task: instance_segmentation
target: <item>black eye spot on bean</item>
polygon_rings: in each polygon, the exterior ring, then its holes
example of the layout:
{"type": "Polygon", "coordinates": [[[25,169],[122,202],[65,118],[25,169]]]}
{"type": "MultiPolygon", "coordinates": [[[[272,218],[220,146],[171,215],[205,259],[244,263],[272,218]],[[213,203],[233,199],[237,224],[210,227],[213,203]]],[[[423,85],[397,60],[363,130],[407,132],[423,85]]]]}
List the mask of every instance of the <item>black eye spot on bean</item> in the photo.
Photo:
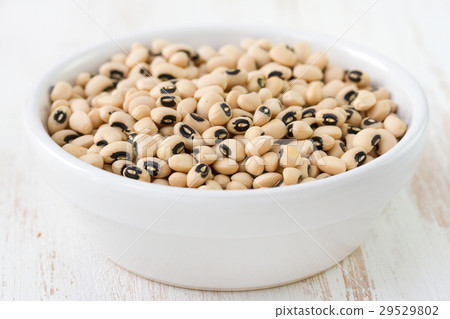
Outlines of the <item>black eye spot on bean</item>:
{"type": "Polygon", "coordinates": [[[309,110],[304,110],[302,113],[302,118],[306,118],[315,117],[316,110],[314,109],[307,109],[309,110]]]}
{"type": "Polygon", "coordinates": [[[287,136],[289,137],[293,137],[293,125],[292,123],[288,125],[287,128],[287,136]]]}
{"type": "Polygon", "coordinates": [[[219,147],[220,152],[223,154],[223,155],[228,157],[231,153],[231,149],[227,146],[223,144],[219,145],[219,147]]]}
{"type": "Polygon", "coordinates": [[[280,187],[280,186],[284,181],[284,179],[281,179],[281,180],[277,182],[274,186],[275,187],[280,187]]]}
{"type": "Polygon", "coordinates": [[[122,174],[127,177],[133,179],[139,179],[139,174],[140,176],[142,174],[142,170],[139,168],[135,166],[131,166],[131,165],[125,167],[122,174]]]}
{"type": "Polygon", "coordinates": [[[69,143],[73,140],[77,138],[78,136],[79,135],[71,134],[66,136],[65,136],[63,140],[65,141],[63,142],[69,143]]]}
{"type": "Polygon", "coordinates": [[[196,61],[198,61],[200,57],[198,53],[196,52],[192,55],[191,60],[195,62],[196,61]]]}
{"type": "Polygon", "coordinates": [[[195,168],[195,172],[200,173],[200,175],[202,178],[206,178],[208,175],[210,170],[209,166],[203,163],[201,163],[195,168]]]}
{"type": "Polygon", "coordinates": [[[175,79],[175,77],[173,75],[165,73],[163,73],[159,75],[158,78],[163,81],[167,81],[175,79]]]}
{"type": "Polygon", "coordinates": [[[316,137],[312,137],[311,139],[314,145],[318,150],[322,150],[323,148],[323,139],[319,136],[314,136],[316,137]]]}
{"type": "Polygon", "coordinates": [[[236,69],[232,70],[227,70],[224,72],[230,75],[236,75],[240,73],[240,70],[239,69],[236,69]]]}
{"type": "Polygon", "coordinates": [[[153,177],[158,175],[160,168],[160,167],[159,163],[152,161],[145,161],[143,164],[144,168],[146,169],[150,176],[154,176],[153,177]]]}
{"type": "Polygon", "coordinates": [[[206,120],[197,114],[195,113],[193,113],[188,114],[192,117],[191,118],[198,122],[202,122],[206,120]]]}
{"type": "Polygon", "coordinates": [[[180,133],[183,137],[188,138],[193,138],[194,133],[195,135],[195,130],[188,125],[186,124],[184,124],[180,126],[180,133]]]}
{"type": "Polygon", "coordinates": [[[220,106],[224,112],[226,116],[231,116],[231,109],[229,105],[225,103],[221,103],[220,106]]]}
{"type": "Polygon", "coordinates": [[[357,70],[351,70],[347,75],[350,81],[355,82],[359,82],[361,81],[361,77],[363,73],[361,71],[357,70]]]}
{"type": "Polygon", "coordinates": [[[120,174],[123,175],[124,169],[129,166],[131,165],[126,163],[125,164],[124,163],[120,169],[120,174]]]}
{"type": "Polygon", "coordinates": [[[154,52],[150,50],[149,51],[149,55],[154,56],[154,57],[157,56],[161,56],[161,52],[154,52]]]}
{"type": "Polygon", "coordinates": [[[348,134],[356,134],[362,130],[360,127],[352,125],[349,125],[349,127],[347,131],[348,134]]]}
{"type": "Polygon", "coordinates": [[[172,115],[165,115],[161,120],[161,124],[166,125],[170,125],[175,123],[177,119],[176,120],[176,116],[172,115]]]}
{"type": "Polygon", "coordinates": [[[291,123],[296,120],[296,114],[298,114],[294,111],[290,111],[292,112],[287,112],[281,119],[284,124],[287,125],[291,123]]]}
{"type": "Polygon", "coordinates": [[[118,70],[111,70],[110,74],[110,78],[117,79],[122,79],[124,76],[123,72],[122,72],[118,70]]]}
{"type": "Polygon", "coordinates": [[[279,152],[280,158],[281,158],[284,152],[284,149],[280,149],[279,152]]]}
{"type": "Polygon", "coordinates": [[[367,157],[365,153],[363,152],[357,152],[359,153],[355,154],[355,160],[358,164],[356,165],[358,166],[362,165],[365,161],[367,157]]]}
{"type": "Polygon", "coordinates": [[[343,152],[346,152],[345,144],[341,141],[340,140],[339,145],[340,147],[343,152]]]}
{"type": "Polygon", "coordinates": [[[181,142],[177,144],[172,148],[172,153],[175,154],[179,154],[185,149],[185,145],[184,142],[181,142]]]}
{"type": "Polygon", "coordinates": [[[161,87],[160,93],[165,94],[171,94],[175,92],[176,91],[176,87],[174,86],[167,86],[162,88],[161,87]]]}
{"type": "Polygon", "coordinates": [[[234,128],[237,132],[245,132],[250,126],[250,124],[248,120],[244,119],[236,119],[233,124],[234,128]]]}
{"type": "Polygon", "coordinates": [[[326,125],[336,125],[338,121],[337,116],[335,114],[331,114],[327,113],[323,115],[323,124],[326,125]]]}
{"type": "Polygon", "coordinates": [[[273,71],[268,74],[268,78],[275,76],[280,78],[283,79],[283,75],[282,72],[278,71],[274,70],[276,71],[273,71]]]}
{"type": "Polygon", "coordinates": [[[115,160],[120,160],[122,159],[131,160],[131,154],[127,153],[129,152],[121,151],[117,151],[119,152],[112,153],[110,157],[115,160]]]}
{"type": "Polygon", "coordinates": [[[112,86],[109,86],[104,89],[103,92],[106,92],[114,89],[115,87],[114,83],[112,86]]]}
{"type": "Polygon", "coordinates": [[[135,138],[137,135],[137,133],[130,133],[127,137],[127,142],[132,143],[133,143],[135,138]]]}
{"type": "Polygon", "coordinates": [[[347,116],[346,120],[352,119],[351,118],[353,115],[353,111],[349,109],[345,109],[346,114],[347,112],[347,116]]]}
{"type": "Polygon", "coordinates": [[[372,138],[371,145],[374,146],[378,144],[381,139],[381,136],[378,134],[376,135],[372,138]]]}
{"type": "Polygon", "coordinates": [[[368,118],[364,120],[363,124],[366,125],[370,125],[380,122],[376,120],[371,118],[368,118]]]}
{"type": "Polygon", "coordinates": [[[101,140],[97,142],[96,145],[99,146],[104,146],[108,145],[108,142],[105,140],[101,140]]]}
{"type": "Polygon", "coordinates": [[[355,98],[356,100],[356,98],[358,94],[356,91],[350,91],[345,94],[344,99],[349,103],[351,103],[355,98]]]}
{"type": "Polygon", "coordinates": [[[263,78],[258,78],[257,81],[258,85],[262,88],[266,87],[265,86],[265,82],[263,78]]]}
{"type": "Polygon", "coordinates": [[[269,108],[268,107],[263,105],[264,106],[260,106],[259,109],[260,112],[268,116],[269,117],[271,116],[271,112],[269,108]]]}
{"type": "Polygon", "coordinates": [[[192,153],[195,154],[199,154],[200,152],[199,148],[193,148],[192,153]]]}
{"type": "Polygon", "coordinates": [[[119,128],[124,132],[125,132],[129,131],[128,126],[121,122],[114,122],[109,126],[113,127],[117,127],[119,128]]]}
{"type": "Polygon", "coordinates": [[[297,181],[297,183],[300,183],[303,178],[303,177],[304,176],[300,175],[297,181]]]}
{"type": "Polygon", "coordinates": [[[313,129],[313,130],[319,127],[318,123],[314,123],[310,125],[311,129],[313,129]]]}
{"type": "Polygon", "coordinates": [[[191,52],[190,51],[181,49],[182,50],[177,51],[180,52],[184,52],[190,59],[191,55],[191,52]]]}
{"type": "Polygon", "coordinates": [[[162,96],[161,99],[161,104],[164,106],[168,107],[172,107],[176,106],[175,96],[162,96]]]}
{"type": "Polygon", "coordinates": [[[311,167],[310,163],[309,165],[308,163],[307,169],[308,175],[310,175],[311,167]]]}
{"type": "Polygon", "coordinates": [[[221,140],[223,140],[228,137],[228,132],[224,129],[218,129],[218,130],[214,132],[214,135],[218,141],[215,142],[218,142],[221,140]]]}
{"type": "Polygon", "coordinates": [[[64,123],[67,118],[67,114],[63,111],[60,110],[56,112],[53,117],[56,122],[61,124],[64,123]]]}

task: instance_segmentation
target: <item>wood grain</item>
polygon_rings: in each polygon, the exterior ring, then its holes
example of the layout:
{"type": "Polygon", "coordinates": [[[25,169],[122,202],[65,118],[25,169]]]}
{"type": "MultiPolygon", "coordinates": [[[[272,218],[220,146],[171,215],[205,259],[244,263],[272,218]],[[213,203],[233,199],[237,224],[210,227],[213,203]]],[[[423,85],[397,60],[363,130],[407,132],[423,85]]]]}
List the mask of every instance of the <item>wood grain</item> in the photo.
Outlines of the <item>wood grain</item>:
{"type": "MultiPolygon", "coordinates": [[[[0,215],[0,300],[340,300],[384,300],[413,299],[439,300],[450,298],[450,181],[449,177],[450,137],[450,65],[448,61],[450,50],[444,39],[450,32],[450,5],[448,1],[391,1],[379,0],[367,14],[346,33],[344,38],[360,43],[390,57],[408,69],[421,82],[430,103],[431,117],[429,137],[422,163],[410,184],[395,195],[362,246],[342,262],[341,266],[359,283],[354,282],[337,266],[303,281],[277,288],[246,292],[205,292],[172,287],[143,279],[115,266],[95,281],[110,262],[100,254],[84,235],[78,209],[64,199],[41,180],[42,173],[35,165],[24,135],[21,114],[28,92],[35,81],[58,60],[83,47],[109,39],[72,1],[50,1],[28,2],[26,7],[12,0],[0,2],[0,52],[5,62],[2,66],[2,103],[0,107],[0,215]]],[[[192,2],[173,1],[171,17],[178,24],[189,24],[200,20],[204,23],[226,23],[240,21],[251,24],[281,25],[339,36],[368,6],[372,1],[304,1],[288,0],[259,2],[234,0],[225,2],[197,1],[194,9],[192,2]]],[[[114,37],[167,24],[166,16],[161,13],[160,1],[118,1],[113,8],[106,0],[91,2],[79,0],[80,4],[114,37]]]]}

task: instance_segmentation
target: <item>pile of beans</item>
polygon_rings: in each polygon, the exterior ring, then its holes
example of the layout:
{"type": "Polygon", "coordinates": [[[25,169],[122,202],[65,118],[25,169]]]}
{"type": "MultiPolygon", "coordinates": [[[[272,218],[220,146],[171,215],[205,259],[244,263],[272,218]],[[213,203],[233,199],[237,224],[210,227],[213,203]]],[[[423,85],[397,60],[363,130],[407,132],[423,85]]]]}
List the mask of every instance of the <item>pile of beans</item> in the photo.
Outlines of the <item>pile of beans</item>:
{"type": "Polygon", "coordinates": [[[130,54],[116,53],[94,73],[83,72],[78,75],[74,85],[66,82],[57,82],[51,90],[50,97],[52,104],[47,126],[52,139],[65,150],[83,161],[105,170],[133,179],[157,184],[215,190],[231,190],[292,185],[329,177],[358,167],[389,151],[406,132],[407,126],[396,114],[397,106],[385,88],[372,88],[368,74],[362,70],[346,70],[336,64],[329,63],[327,54],[320,51],[314,52],[307,42],[297,42],[288,47],[285,43],[274,44],[269,39],[242,39],[240,46],[227,44],[218,49],[205,45],[195,50],[188,45],[155,39],[148,48],[138,42],[131,46],[130,54]]]}

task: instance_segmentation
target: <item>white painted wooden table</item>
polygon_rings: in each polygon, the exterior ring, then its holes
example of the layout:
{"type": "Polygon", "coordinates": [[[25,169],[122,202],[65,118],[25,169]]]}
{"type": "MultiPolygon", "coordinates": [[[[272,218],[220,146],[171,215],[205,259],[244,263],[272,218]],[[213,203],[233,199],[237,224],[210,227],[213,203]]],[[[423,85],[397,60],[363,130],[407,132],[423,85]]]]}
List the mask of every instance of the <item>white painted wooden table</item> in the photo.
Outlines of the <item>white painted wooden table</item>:
{"type": "MultiPolygon", "coordinates": [[[[110,263],[90,243],[77,224],[77,210],[41,180],[42,173],[35,166],[24,137],[21,113],[31,86],[55,62],[86,46],[110,39],[71,0],[55,1],[24,1],[2,0],[0,4],[0,51],[2,60],[0,121],[0,300],[71,300],[78,299],[97,300],[359,300],[370,298],[337,267],[301,282],[278,288],[248,292],[206,292],[175,288],[143,279],[114,265],[86,294],[81,295],[110,263]]],[[[431,125],[429,141],[422,165],[410,184],[396,195],[362,246],[342,262],[342,266],[376,299],[434,299],[450,299],[450,195],[449,164],[450,150],[450,47],[448,41],[450,30],[450,3],[446,1],[379,1],[343,37],[362,44],[390,57],[408,69],[420,81],[429,99],[431,110],[431,125]]],[[[113,37],[170,24],[183,24],[198,21],[205,23],[226,23],[277,24],[339,36],[370,5],[371,1],[263,1],[212,1],[166,1],[163,9],[160,1],[127,1],[108,6],[108,1],[78,1],[113,37]]]]}

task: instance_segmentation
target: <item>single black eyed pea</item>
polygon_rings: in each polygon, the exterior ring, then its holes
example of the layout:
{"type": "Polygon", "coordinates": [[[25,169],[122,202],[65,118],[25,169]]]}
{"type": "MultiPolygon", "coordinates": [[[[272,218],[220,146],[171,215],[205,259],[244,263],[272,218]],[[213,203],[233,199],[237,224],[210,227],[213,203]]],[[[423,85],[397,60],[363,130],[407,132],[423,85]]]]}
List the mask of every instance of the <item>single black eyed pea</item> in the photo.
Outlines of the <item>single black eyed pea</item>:
{"type": "Polygon", "coordinates": [[[380,88],[372,92],[375,96],[377,100],[378,101],[386,99],[390,99],[390,92],[385,88],[380,88]]]}
{"type": "Polygon", "coordinates": [[[244,184],[239,181],[232,181],[226,185],[226,190],[244,190],[248,189],[244,184]]]}
{"type": "Polygon", "coordinates": [[[322,80],[323,76],[323,74],[322,70],[315,66],[308,65],[304,64],[298,64],[298,65],[294,67],[293,72],[294,77],[300,79],[302,79],[308,82],[317,81],[322,80]]]}
{"type": "Polygon", "coordinates": [[[112,78],[116,78],[120,79],[126,77],[128,73],[129,69],[125,64],[118,62],[111,61],[105,63],[101,65],[99,69],[99,73],[108,77],[112,78]]]}
{"type": "Polygon", "coordinates": [[[282,145],[280,146],[279,155],[279,165],[284,168],[287,167],[294,167],[298,165],[301,161],[301,155],[299,150],[296,146],[292,145],[282,145]]]}
{"type": "MultiPolygon", "coordinates": [[[[260,136],[264,136],[265,134],[261,127],[257,126],[252,126],[246,131],[244,136],[244,140],[251,140],[256,137],[260,136]]],[[[243,135],[239,135],[237,136],[241,136],[243,135]]]]}
{"type": "Polygon", "coordinates": [[[121,141],[123,140],[125,136],[124,135],[119,129],[108,126],[104,126],[104,127],[99,128],[94,136],[94,142],[97,146],[101,146],[102,147],[114,142],[121,141]]]}
{"type": "Polygon", "coordinates": [[[156,154],[158,158],[162,159],[167,161],[170,157],[175,156],[173,155],[184,153],[185,149],[185,145],[182,137],[178,135],[171,135],[173,136],[168,136],[158,143],[158,148],[156,154]]]}
{"type": "Polygon", "coordinates": [[[93,110],[89,111],[88,115],[91,120],[94,129],[98,128],[98,127],[104,123],[100,116],[100,114],[99,109],[91,109],[93,110]]]}
{"type": "Polygon", "coordinates": [[[150,182],[150,177],[149,173],[145,170],[134,165],[127,165],[129,166],[125,166],[122,172],[122,176],[130,178],[136,180],[144,181],[146,182],[150,182]]]}
{"type": "Polygon", "coordinates": [[[242,142],[238,140],[234,139],[227,139],[218,144],[217,150],[220,152],[221,155],[235,160],[238,162],[242,161],[245,157],[246,155],[244,146],[242,142]]]}
{"type": "Polygon", "coordinates": [[[206,63],[206,68],[208,72],[212,72],[214,70],[219,67],[223,67],[227,69],[232,69],[236,67],[236,60],[233,58],[225,56],[219,55],[220,56],[215,56],[209,59],[206,63]]]}
{"type": "Polygon", "coordinates": [[[234,174],[231,176],[231,181],[236,181],[242,183],[248,189],[252,188],[253,182],[253,178],[249,173],[243,172],[239,172],[234,174]]]}
{"type": "Polygon", "coordinates": [[[334,147],[336,140],[330,136],[326,134],[316,134],[315,136],[311,137],[311,140],[316,148],[319,150],[327,151],[334,147]]]}
{"type": "Polygon", "coordinates": [[[251,118],[244,116],[237,116],[239,117],[234,117],[227,122],[227,129],[230,133],[238,135],[244,135],[247,130],[253,125],[253,121],[251,118]]]}
{"type": "MultiPolygon", "coordinates": [[[[359,126],[362,120],[362,118],[360,112],[355,109],[351,107],[344,107],[346,108],[342,108],[345,112],[347,117],[346,118],[346,123],[356,126],[359,126]]],[[[338,109],[340,108],[335,108],[338,109]]]]}
{"type": "Polygon", "coordinates": [[[217,126],[226,124],[231,118],[232,115],[231,108],[227,103],[223,102],[220,102],[216,103],[209,109],[208,114],[208,118],[211,124],[212,125],[217,126]]]}
{"type": "Polygon", "coordinates": [[[297,169],[300,171],[302,178],[305,178],[309,176],[309,172],[311,168],[311,164],[309,160],[305,158],[302,158],[299,165],[296,166],[296,170],[297,169]]]}
{"type": "Polygon", "coordinates": [[[81,111],[77,111],[72,113],[69,119],[69,127],[73,130],[78,132],[82,134],[89,134],[92,132],[93,128],[93,124],[92,124],[91,120],[87,114],[81,111]]]}
{"type": "Polygon", "coordinates": [[[335,99],[331,97],[326,97],[322,100],[316,105],[313,107],[317,110],[331,109],[335,109],[338,105],[336,99],[335,99]]]}
{"type": "Polygon", "coordinates": [[[345,143],[340,140],[337,140],[334,146],[329,150],[327,152],[328,155],[340,158],[347,150],[345,143]]]}
{"type": "Polygon", "coordinates": [[[305,157],[310,155],[315,149],[317,149],[313,142],[309,139],[305,140],[298,141],[296,142],[296,146],[299,150],[301,155],[305,157]]]}
{"type": "Polygon", "coordinates": [[[213,180],[208,180],[206,181],[204,186],[208,187],[208,189],[213,190],[220,190],[224,189],[222,187],[217,181],[213,180]]]}
{"type": "Polygon", "coordinates": [[[133,127],[135,132],[142,134],[150,134],[150,135],[155,133],[158,132],[158,128],[154,122],[151,118],[152,117],[144,117],[136,122],[133,127]]]}
{"type": "Polygon", "coordinates": [[[232,109],[232,118],[238,117],[242,117],[243,116],[249,118],[253,120],[253,113],[243,110],[239,108],[234,108],[236,109],[232,109]]]}
{"type": "Polygon", "coordinates": [[[320,136],[325,134],[331,136],[333,139],[338,140],[342,137],[342,129],[337,126],[322,126],[315,129],[312,135],[315,136],[320,136]]]}
{"type": "Polygon", "coordinates": [[[353,142],[354,139],[356,135],[354,134],[349,134],[345,136],[345,144],[347,149],[349,149],[353,147],[354,147],[353,142]]]}
{"type": "Polygon", "coordinates": [[[305,64],[309,65],[313,65],[317,67],[321,70],[322,70],[328,65],[329,61],[329,59],[327,53],[323,51],[318,51],[310,54],[307,59],[306,58],[305,64]]]}
{"type": "Polygon", "coordinates": [[[155,65],[151,68],[151,75],[163,81],[185,78],[186,73],[185,69],[179,67],[175,65],[168,63],[163,62],[155,65]]]}
{"type": "Polygon", "coordinates": [[[76,99],[71,99],[69,102],[71,110],[74,111],[82,111],[86,113],[89,113],[91,109],[87,100],[83,98],[74,98],[76,99]]]}
{"type": "Polygon", "coordinates": [[[263,103],[264,103],[269,99],[273,98],[272,93],[268,88],[263,88],[259,90],[258,95],[259,95],[262,102],[263,103]]]}
{"type": "Polygon", "coordinates": [[[394,114],[390,114],[392,115],[387,116],[384,121],[383,124],[384,124],[384,128],[390,132],[394,137],[399,138],[405,134],[407,127],[406,123],[402,120],[396,115],[394,114]]]}
{"type": "Polygon", "coordinates": [[[303,96],[298,92],[294,90],[290,89],[291,90],[285,91],[281,97],[281,101],[283,105],[287,107],[294,106],[301,106],[305,105],[305,100],[303,96]]]}
{"type": "Polygon", "coordinates": [[[373,128],[377,129],[379,128],[383,128],[383,123],[374,119],[369,117],[365,117],[361,122],[361,126],[363,129],[368,128],[373,128]]]}
{"type": "Polygon", "coordinates": [[[51,113],[48,119],[47,123],[47,127],[50,134],[53,134],[64,129],[66,129],[69,124],[69,119],[71,115],[72,111],[71,111],[70,107],[62,105],[54,109],[51,113]]]}
{"type": "Polygon", "coordinates": [[[160,128],[159,133],[165,137],[169,136],[174,135],[174,127],[172,126],[164,126],[160,128]]]}
{"type": "Polygon", "coordinates": [[[199,89],[202,88],[214,85],[216,85],[222,88],[222,90],[225,90],[227,86],[227,78],[226,74],[221,74],[212,73],[201,76],[196,83],[199,89]]]}
{"type": "Polygon", "coordinates": [[[244,165],[246,172],[254,176],[258,176],[261,175],[264,171],[264,161],[261,156],[250,156],[245,160],[244,165]]]}
{"type": "Polygon", "coordinates": [[[345,153],[339,158],[345,162],[346,168],[348,170],[353,169],[360,166],[364,164],[367,158],[367,154],[363,148],[361,147],[354,147],[345,152],[345,153]]]}
{"type": "Polygon", "coordinates": [[[182,154],[176,154],[172,156],[168,159],[168,164],[171,169],[176,172],[188,173],[190,169],[194,166],[195,162],[193,157],[189,154],[184,153],[182,154]]]}
{"type": "Polygon", "coordinates": [[[84,87],[91,77],[92,77],[90,73],[86,72],[79,73],[76,79],[76,85],[83,87],[84,87]]]}
{"type": "Polygon", "coordinates": [[[288,107],[277,115],[276,118],[277,119],[281,120],[285,125],[287,125],[295,121],[301,120],[302,118],[302,107],[298,106],[291,106],[289,107],[288,107]]]}
{"type": "Polygon", "coordinates": [[[202,136],[203,140],[206,145],[214,145],[221,142],[229,137],[229,134],[225,127],[221,126],[212,126],[203,132],[202,136]]]}
{"type": "Polygon", "coordinates": [[[112,113],[110,117],[108,122],[111,127],[115,127],[120,129],[123,132],[127,133],[131,132],[134,128],[136,121],[130,114],[120,111],[112,113]]]}
{"type": "Polygon", "coordinates": [[[375,105],[367,111],[367,116],[374,119],[378,121],[384,121],[387,116],[391,113],[391,105],[388,100],[380,100],[382,101],[377,101],[375,105]]]}
{"type": "Polygon", "coordinates": [[[118,160],[114,161],[111,165],[112,172],[118,175],[122,175],[123,171],[127,166],[133,165],[135,164],[131,161],[123,159],[124,160],[118,160]]]}
{"type": "Polygon", "coordinates": [[[344,83],[342,88],[336,93],[334,97],[339,105],[342,105],[351,104],[353,100],[357,97],[358,93],[358,89],[357,86],[353,84],[349,85],[345,85],[345,83],[344,83]]]}
{"type": "Polygon", "coordinates": [[[333,80],[337,80],[342,81],[344,78],[345,71],[344,70],[342,67],[336,64],[329,64],[326,68],[324,72],[324,82],[327,83],[328,83],[333,80]]]}
{"type": "Polygon", "coordinates": [[[315,118],[316,114],[319,111],[314,107],[308,107],[302,110],[302,119],[313,118],[315,118]]]}
{"type": "Polygon", "coordinates": [[[196,146],[202,145],[203,141],[202,137],[194,128],[187,124],[182,122],[178,122],[174,127],[174,134],[182,137],[185,144],[186,149],[191,150],[196,146]]]}
{"type": "Polygon", "coordinates": [[[222,174],[216,174],[213,179],[213,181],[217,182],[221,187],[223,189],[225,189],[227,184],[231,181],[230,177],[226,175],[222,174]]]}
{"type": "Polygon", "coordinates": [[[182,117],[186,116],[187,114],[195,112],[197,105],[197,100],[192,97],[187,97],[189,98],[184,99],[178,103],[176,110],[180,113],[182,117]]]}
{"type": "Polygon", "coordinates": [[[362,147],[366,153],[369,153],[372,149],[375,146],[380,143],[381,137],[380,130],[379,130],[372,128],[366,128],[357,133],[354,137],[351,143],[351,147],[347,144],[347,148],[357,147],[362,147]]]}
{"type": "Polygon", "coordinates": [[[134,107],[130,113],[132,117],[136,120],[139,120],[145,117],[150,117],[152,108],[150,106],[146,105],[140,105],[136,107],[134,107]]]}
{"type": "Polygon", "coordinates": [[[211,123],[206,119],[196,113],[188,113],[184,118],[182,122],[188,125],[194,129],[200,134],[203,134],[207,129],[211,127],[211,123]]]}
{"type": "Polygon", "coordinates": [[[272,118],[275,118],[282,110],[282,106],[279,100],[275,98],[271,98],[265,101],[265,106],[266,106],[270,109],[272,118]]]}
{"type": "Polygon", "coordinates": [[[158,148],[158,141],[159,143],[157,136],[152,136],[145,134],[137,134],[131,142],[134,150],[134,153],[137,159],[140,159],[146,157],[152,157],[155,155],[158,148]]]}
{"type": "Polygon", "coordinates": [[[288,67],[293,67],[297,61],[297,57],[295,53],[283,43],[281,43],[272,47],[269,52],[269,56],[276,62],[288,67]]]}
{"type": "Polygon", "coordinates": [[[368,85],[370,81],[370,77],[367,73],[360,70],[350,70],[346,72],[345,76],[345,80],[356,84],[360,88],[364,87],[368,85]]]}
{"type": "Polygon", "coordinates": [[[62,146],[70,142],[78,137],[79,137],[79,133],[78,133],[75,131],[70,129],[67,129],[56,132],[50,137],[60,146],[62,146]]]}
{"type": "Polygon", "coordinates": [[[315,117],[320,125],[341,126],[345,123],[346,119],[346,116],[341,111],[334,109],[328,110],[320,110],[315,113],[315,117]]]}
{"type": "Polygon", "coordinates": [[[257,67],[260,67],[270,62],[271,60],[269,53],[264,49],[255,43],[249,47],[246,54],[254,58],[257,67]]]}
{"type": "Polygon", "coordinates": [[[397,144],[397,140],[393,134],[389,131],[386,129],[377,129],[377,134],[381,135],[380,136],[380,140],[378,144],[378,148],[376,150],[379,155],[383,155],[384,154],[397,144]]]}
{"type": "Polygon", "coordinates": [[[263,74],[266,79],[268,79],[272,77],[277,77],[283,80],[287,80],[291,78],[292,74],[292,72],[291,68],[287,67],[275,62],[270,62],[262,67],[259,71],[263,74]]]}
{"type": "Polygon", "coordinates": [[[226,75],[227,79],[227,85],[226,90],[228,91],[235,86],[240,85],[246,85],[248,77],[248,73],[247,70],[243,69],[228,69],[223,73],[226,75]]]}
{"type": "Polygon", "coordinates": [[[70,142],[70,144],[77,145],[87,148],[90,148],[94,143],[94,136],[92,135],[85,135],[78,137],[70,142]]]}
{"type": "Polygon", "coordinates": [[[270,121],[272,116],[271,111],[267,106],[263,105],[260,105],[256,110],[253,117],[255,127],[256,126],[261,126],[269,122],[270,121]]]}
{"type": "Polygon", "coordinates": [[[253,184],[253,188],[255,189],[269,187],[273,187],[283,179],[282,174],[275,172],[269,172],[261,175],[260,175],[254,179],[253,184]]]}
{"type": "Polygon", "coordinates": [[[170,186],[181,187],[187,187],[187,174],[179,172],[173,172],[168,178],[168,182],[170,186]]]}
{"type": "Polygon", "coordinates": [[[233,109],[238,108],[237,100],[242,93],[240,91],[233,89],[227,94],[225,102],[233,109]]]}
{"type": "Polygon", "coordinates": [[[311,177],[315,179],[320,173],[320,169],[315,165],[311,165],[309,177],[311,177]]]}
{"type": "Polygon", "coordinates": [[[316,180],[318,180],[330,177],[331,176],[333,175],[326,173],[323,173],[319,174],[316,178],[316,180]]]}
{"type": "Polygon", "coordinates": [[[265,136],[259,136],[254,138],[246,143],[245,148],[245,152],[247,156],[252,156],[257,155],[261,156],[268,152],[271,148],[273,143],[273,138],[270,136],[263,135],[265,136]]]}
{"type": "Polygon", "coordinates": [[[289,88],[284,86],[288,83],[286,81],[278,77],[269,77],[265,82],[265,88],[269,89],[273,97],[277,97],[278,96],[283,92],[289,88]]]}
{"type": "Polygon", "coordinates": [[[114,83],[113,82],[110,78],[104,75],[96,75],[90,79],[87,83],[85,87],[85,93],[88,97],[92,97],[98,95],[102,92],[111,88],[113,88],[114,83]]]}
{"type": "Polygon", "coordinates": [[[242,109],[250,112],[254,112],[261,104],[261,100],[257,92],[250,92],[250,93],[242,94],[238,97],[237,102],[238,106],[242,109]]]}
{"type": "Polygon", "coordinates": [[[283,121],[279,119],[274,119],[262,126],[262,129],[266,135],[272,136],[274,138],[279,139],[284,137],[287,133],[287,128],[283,121]]]}
{"type": "Polygon", "coordinates": [[[173,109],[166,107],[157,107],[153,109],[152,108],[150,115],[151,115],[151,119],[158,125],[164,126],[167,125],[173,125],[181,121],[182,119],[181,114],[174,109],[173,109]]]}
{"type": "Polygon", "coordinates": [[[323,98],[323,91],[322,93],[323,82],[319,81],[312,81],[314,82],[310,82],[306,91],[306,102],[310,105],[315,105],[319,103],[323,98]]]}
{"type": "Polygon", "coordinates": [[[377,101],[375,97],[370,91],[364,90],[359,90],[357,93],[356,97],[354,97],[350,104],[351,106],[355,107],[356,110],[361,111],[366,111],[368,110],[375,105],[377,101]]]}
{"type": "Polygon", "coordinates": [[[63,149],[72,155],[78,158],[86,154],[87,154],[88,149],[84,147],[77,145],[70,144],[66,144],[62,146],[63,149]]]}
{"type": "Polygon", "coordinates": [[[231,175],[237,172],[239,168],[239,164],[234,160],[230,158],[225,157],[223,158],[219,158],[212,164],[213,168],[217,173],[227,175],[231,175]]]}
{"type": "Polygon", "coordinates": [[[103,157],[105,164],[109,164],[117,160],[123,159],[132,160],[133,158],[133,148],[131,144],[125,141],[118,141],[109,144],[104,147],[99,154],[103,157]]]}
{"type": "Polygon", "coordinates": [[[316,180],[317,179],[312,177],[309,177],[302,179],[303,180],[299,183],[306,183],[311,182],[316,180]]]}
{"type": "Polygon", "coordinates": [[[177,96],[173,95],[162,95],[157,99],[156,104],[157,107],[164,107],[176,109],[179,102],[180,103],[181,102],[181,98],[177,96]]]}
{"type": "Polygon", "coordinates": [[[272,152],[272,151],[264,154],[262,157],[264,164],[264,170],[267,172],[274,172],[278,168],[279,162],[279,154],[276,152],[272,152]]]}
{"type": "Polygon", "coordinates": [[[340,127],[342,131],[342,136],[346,137],[348,135],[354,135],[358,133],[362,130],[362,128],[358,126],[345,123],[340,127]]]}
{"type": "Polygon", "coordinates": [[[104,106],[100,108],[98,108],[99,115],[103,122],[108,123],[109,121],[109,119],[114,112],[119,112],[123,111],[121,108],[113,106],[104,106]]]}
{"type": "Polygon", "coordinates": [[[342,173],[346,171],[346,164],[343,160],[336,157],[330,156],[324,156],[318,163],[318,167],[322,172],[327,173],[331,175],[336,175],[342,173]]]}
{"type": "Polygon", "coordinates": [[[186,79],[180,79],[176,81],[177,90],[178,90],[180,94],[179,96],[183,99],[191,98],[194,97],[195,91],[196,93],[197,88],[194,83],[190,80],[186,79]]]}
{"type": "Polygon", "coordinates": [[[58,81],[53,87],[50,94],[50,98],[52,102],[61,99],[65,100],[69,100],[72,95],[72,87],[69,83],[62,81],[58,81]]]}
{"type": "Polygon", "coordinates": [[[162,179],[165,178],[170,175],[171,171],[170,167],[169,166],[166,161],[163,160],[156,157],[147,157],[141,159],[137,161],[137,166],[142,169],[146,170],[149,174],[150,176],[158,179],[162,179]]]}
{"type": "Polygon", "coordinates": [[[93,145],[91,145],[88,149],[87,153],[99,154],[100,151],[103,147],[95,145],[94,143],[93,145]]]}
{"type": "Polygon", "coordinates": [[[197,163],[204,163],[208,165],[210,165],[216,161],[218,157],[218,155],[214,149],[208,146],[202,145],[201,146],[197,146],[192,149],[192,155],[194,159],[197,163]]]}
{"type": "Polygon", "coordinates": [[[343,88],[347,86],[347,84],[340,80],[333,80],[324,85],[323,89],[322,87],[322,92],[324,96],[332,97],[334,98],[337,96],[338,92],[342,90],[343,88]]]}
{"type": "Polygon", "coordinates": [[[189,170],[189,171],[187,175],[187,186],[191,188],[197,188],[206,182],[208,176],[210,172],[210,170],[209,166],[203,163],[199,163],[195,165],[189,170]]]}
{"type": "Polygon", "coordinates": [[[294,185],[300,183],[303,177],[301,173],[301,171],[296,168],[292,167],[287,167],[283,169],[282,177],[283,175],[283,183],[286,185],[294,185]]]}
{"type": "Polygon", "coordinates": [[[167,186],[169,186],[169,183],[167,179],[162,178],[159,178],[155,179],[151,182],[154,184],[162,185],[167,186]]]}

